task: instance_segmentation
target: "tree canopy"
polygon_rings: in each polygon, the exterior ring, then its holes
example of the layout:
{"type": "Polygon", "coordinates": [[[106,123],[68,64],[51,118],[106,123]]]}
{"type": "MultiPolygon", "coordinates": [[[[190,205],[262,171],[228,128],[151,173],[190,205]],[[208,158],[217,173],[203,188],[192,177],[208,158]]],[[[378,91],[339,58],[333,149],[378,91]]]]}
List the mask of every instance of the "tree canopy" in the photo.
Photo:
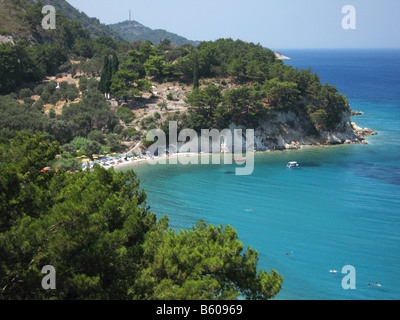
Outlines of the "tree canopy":
{"type": "MultiPolygon", "coordinates": [[[[301,70],[286,65],[276,57],[274,52],[259,45],[238,40],[226,39],[176,46],[167,38],[155,45],[149,41],[125,43],[115,41],[108,32],[100,30],[98,21],[84,18],[86,30],[78,20],[69,21],[65,15],[57,13],[57,28],[44,33],[38,27],[42,18],[40,3],[29,5],[23,0],[13,0],[14,5],[21,6],[19,13],[24,26],[32,35],[31,39],[0,45],[0,299],[239,299],[271,299],[281,290],[282,278],[274,269],[269,272],[258,269],[258,251],[243,246],[232,226],[212,226],[201,220],[192,229],[178,231],[169,229],[168,217],[158,218],[146,205],[146,195],[133,171],[117,172],[96,166],[93,172],[81,171],[78,156],[121,151],[123,139],[142,139],[145,131],[140,132],[135,128],[150,130],[158,125],[168,134],[168,120],[178,121],[179,129],[224,129],[233,124],[255,128],[275,112],[291,112],[308,121],[312,134],[335,129],[349,107],[346,97],[338,93],[336,87],[321,83],[319,76],[310,70],[301,70]],[[152,84],[178,82],[191,88],[186,95],[187,112],[178,111],[163,118],[159,113],[137,120],[131,109],[133,104],[113,109],[103,94],[134,101],[146,91],[152,93],[152,84]],[[57,291],[43,291],[40,285],[43,275],[40,270],[46,264],[57,268],[57,291]],[[64,72],[74,74],[83,73],[78,85],[53,81],[40,83],[48,76],[57,76],[64,72]],[[52,166],[53,170],[42,172],[45,166],[52,166]],[[65,170],[76,169],[74,174],[65,170]]],[[[67,6],[67,12],[74,16],[78,13],[67,6]]],[[[161,110],[166,108],[166,100],[158,104],[161,110]]],[[[65,2],[56,0],[58,8],[65,2]]],[[[143,145],[147,148],[151,142],[145,141],[143,145]]],[[[167,100],[174,99],[170,91],[167,100]]]]}
{"type": "Polygon", "coordinates": [[[57,143],[51,143],[45,135],[38,133],[34,136],[24,133],[15,132],[11,140],[0,143],[0,288],[0,299],[221,299],[236,299],[241,296],[251,299],[271,299],[281,290],[282,277],[274,269],[269,273],[257,268],[257,252],[250,248],[245,249],[233,227],[213,226],[201,221],[190,230],[176,232],[169,229],[167,216],[159,219],[149,209],[146,203],[146,195],[133,171],[117,172],[98,167],[92,172],[82,171],[72,174],[64,170],[44,172],[40,171],[60,150],[57,143]],[[43,290],[41,286],[42,275],[41,270],[46,265],[51,265],[56,269],[57,290],[43,290]]]}

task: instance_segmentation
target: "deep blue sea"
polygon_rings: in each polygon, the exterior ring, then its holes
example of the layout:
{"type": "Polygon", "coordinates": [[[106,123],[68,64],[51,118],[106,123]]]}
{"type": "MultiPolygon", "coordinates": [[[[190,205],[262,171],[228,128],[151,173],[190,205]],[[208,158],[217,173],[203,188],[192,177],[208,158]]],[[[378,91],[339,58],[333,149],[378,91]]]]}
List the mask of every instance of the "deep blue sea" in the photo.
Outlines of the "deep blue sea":
{"type": "Polygon", "coordinates": [[[286,50],[281,53],[294,59],[285,63],[301,68],[310,68],[320,75],[323,83],[327,82],[337,87],[350,101],[352,109],[365,113],[352,119],[360,126],[371,128],[380,134],[368,138],[369,145],[349,145],[257,154],[254,173],[250,176],[237,176],[229,173],[235,170],[235,165],[157,165],[143,165],[134,167],[148,196],[148,202],[153,212],[159,216],[168,215],[172,229],[189,229],[202,218],[209,224],[230,225],[238,231],[239,238],[246,247],[250,246],[259,252],[259,268],[269,271],[274,268],[284,277],[283,288],[275,299],[280,300],[362,300],[366,299],[383,300],[400,299],[400,50],[286,50]],[[356,273],[356,289],[345,290],[342,286],[342,268],[347,265],[354,266],[356,273]],[[286,168],[287,161],[298,161],[302,168],[291,170],[286,168]],[[329,270],[338,270],[335,275],[329,270]],[[382,287],[375,286],[377,281],[382,287]]]}

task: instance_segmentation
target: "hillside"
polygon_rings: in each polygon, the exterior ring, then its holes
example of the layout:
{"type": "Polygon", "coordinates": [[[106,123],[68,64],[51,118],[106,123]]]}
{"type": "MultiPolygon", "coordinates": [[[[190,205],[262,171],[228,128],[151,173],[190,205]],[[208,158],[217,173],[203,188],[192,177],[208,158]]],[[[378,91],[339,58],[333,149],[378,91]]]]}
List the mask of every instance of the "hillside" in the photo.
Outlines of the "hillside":
{"type": "MultiPolygon", "coordinates": [[[[136,149],[143,151],[150,147],[145,139],[149,130],[156,128],[166,129],[169,121],[178,121],[179,129],[190,128],[200,133],[202,129],[256,128],[255,150],[275,150],[312,145],[365,142],[349,119],[351,115],[347,99],[332,86],[321,83],[320,77],[309,70],[299,70],[284,64],[278,54],[259,45],[238,40],[226,39],[201,43],[197,46],[173,45],[174,38],[156,45],[147,42],[125,43],[102,37],[93,39],[77,20],[71,22],[60,12],[56,29],[49,32],[46,41],[29,43],[25,41],[0,46],[0,70],[2,75],[0,79],[0,93],[9,95],[0,101],[1,113],[0,130],[44,131],[63,145],[67,160],[83,155],[75,152],[80,149],[85,154],[94,154],[100,151],[117,152],[136,149]],[[106,101],[105,96],[115,99],[106,101]]],[[[11,20],[20,22],[22,35],[25,26],[28,35],[37,33],[40,39],[41,5],[31,6],[22,0],[1,0],[0,4],[15,4],[8,6],[3,6],[11,20]]],[[[121,22],[138,38],[152,31],[138,22],[121,22]]],[[[59,0],[52,4],[67,5],[66,1],[59,0]]]]}
{"type": "Polygon", "coordinates": [[[0,43],[12,42],[16,40],[26,39],[29,40],[37,40],[46,35],[43,29],[34,23],[35,17],[35,13],[28,2],[24,1],[8,0],[0,0],[0,43]]]}
{"type": "Polygon", "coordinates": [[[11,2],[12,1],[6,0],[0,0],[0,35],[10,35],[16,32],[23,34],[27,34],[29,29],[27,25],[21,23],[20,19],[24,12],[24,8],[16,5],[11,2]]]}
{"type": "MultiPolygon", "coordinates": [[[[115,24],[109,25],[102,24],[97,18],[88,17],[85,13],[80,11],[71,5],[65,0],[41,0],[42,5],[51,5],[55,7],[58,13],[63,13],[68,21],[78,20],[83,27],[87,29],[92,38],[96,38],[102,36],[110,37],[116,41],[124,42],[125,41],[133,42],[139,40],[148,40],[155,44],[160,43],[163,39],[167,39],[179,46],[186,44],[191,44],[196,46],[201,42],[189,40],[183,37],[165,30],[159,29],[154,30],[135,21],[126,21],[115,24]]],[[[28,22],[23,19],[25,13],[29,8],[29,4],[36,4],[39,0],[27,0],[23,1],[9,0],[0,0],[0,35],[3,35],[2,39],[5,43],[6,36],[12,36],[19,39],[26,38],[30,36],[32,32],[28,22]]]]}
{"type": "MultiPolygon", "coordinates": [[[[96,18],[92,18],[88,17],[85,13],[80,11],[71,5],[65,0],[40,0],[45,5],[51,5],[55,7],[57,11],[64,14],[69,21],[77,20],[81,23],[83,27],[87,29],[92,37],[95,38],[102,36],[107,36],[112,38],[117,41],[124,41],[124,39],[117,33],[110,29],[107,25],[103,24],[96,18]]],[[[38,0],[25,0],[30,3],[34,4],[38,2],[38,0]]]]}
{"type": "Polygon", "coordinates": [[[126,21],[115,24],[108,25],[115,32],[121,35],[126,41],[133,42],[139,40],[150,41],[154,44],[158,44],[164,39],[169,39],[173,43],[179,46],[186,44],[191,44],[196,46],[201,42],[187,39],[174,33],[169,32],[165,30],[159,29],[154,30],[150,28],[143,25],[136,21],[126,21]]]}

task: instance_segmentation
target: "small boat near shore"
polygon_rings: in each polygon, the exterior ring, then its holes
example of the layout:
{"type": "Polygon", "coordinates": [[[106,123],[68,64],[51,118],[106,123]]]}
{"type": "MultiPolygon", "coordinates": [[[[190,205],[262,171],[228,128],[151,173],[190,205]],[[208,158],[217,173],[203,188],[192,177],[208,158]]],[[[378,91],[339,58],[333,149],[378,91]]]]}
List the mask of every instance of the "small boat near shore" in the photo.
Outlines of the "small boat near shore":
{"type": "Polygon", "coordinates": [[[290,161],[287,165],[287,168],[298,168],[299,166],[299,164],[297,162],[293,161],[291,163],[290,161]]]}
{"type": "Polygon", "coordinates": [[[246,163],[247,159],[245,158],[234,158],[236,159],[232,159],[234,160],[236,164],[241,165],[245,163],[246,163]]]}

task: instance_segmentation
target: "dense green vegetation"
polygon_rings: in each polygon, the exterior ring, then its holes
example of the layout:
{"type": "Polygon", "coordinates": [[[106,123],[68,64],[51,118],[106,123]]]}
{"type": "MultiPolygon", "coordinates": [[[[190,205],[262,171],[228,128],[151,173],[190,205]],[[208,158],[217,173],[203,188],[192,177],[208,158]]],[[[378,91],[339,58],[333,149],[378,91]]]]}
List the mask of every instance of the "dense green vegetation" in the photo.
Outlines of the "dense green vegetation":
{"type": "Polygon", "coordinates": [[[327,84],[322,85],[319,77],[308,70],[299,70],[285,64],[276,58],[274,52],[257,45],[229,39],[221,39],[214,42],[203,42],[196,48],[189,46],[172,48],[170,42],[166,41],[157,46],[152,46],[149,42],[141,43],[137,49],[128,52],[129,58],[120,66],[120,70],[111,81],[111,92],[119,96],[133,98],[149,87],[143,84],[148,78],[158,82],[175,81],[193,84],[193,91],[187,95],[187,103],[193,107],[190,116],[183,115],[184,126],[199,130],[203,128],[225,128],[232,122],[246,126],[257,126],[260,120],[266,119],[270,111],[290,111],[310,120],[318,130],[334,130],[341,119],[342,112],[349,110],[347,99],[338,93],[336,88],[327,84]],[[213,79],[207,85],[199,86],[199,80],[213,79]]]}
{"type": "MultiPolygon", "coordinates": [[[[147,147],[152,143],[143,139],[147,131],[160,126],[168,135],[168,120],[178,121],[179,128],[208,129],[225,129],[232,123],[254,129],[276,111],[292,112],[309,122],[311,135],[333,130],[341,120],[342,113],[349,110],[347,99],[332,86],[321,83],[320,78],[309,70],[297,70],[276,59],[274,52],[255,44],[228,39],[177,46],[168,38],[154,44],[150,41],[118,42],[109,33],[95,33],[97,22],[89,19],[87,25],[58,12],[56,30],[43,31],[39,27],[42,17],[41,4],[29,5],[23,0],[6,0],[14,6],[7,9],[21,19],[21,29],[32,38],[0,45],[0,286],[0,299],[235,299],[240,295],[249,299],[272,299],[281,289],[282,277],[274,270],[269,273],[257,269],[257,252],[239,242],[236,231],[229,226],[208,226],[203,220],[190,230],[177,232],[169,229],[167,217],[159,219],[146,206],[146,196],[133,172],[119,173],[98,167],[92,172],[82,172],[79,158],[98,154],[124,151],[123,142],[131,139],[147,147]],[[160,109],[149,116],[144,110],[141,118],[137,118],[130,103],[112,108],[105,95],[130,102],[147,101],[142,95],[153,96],[152,85],[177,82],[180,87],[192,88],[186,91],[187,110],[169,113],[166,106],[176,98],[170,91],[158,105],[160,109]],[[57,268],[57,290],[46,292],[41,289],[42,267],[49,263],[57,268]],[[67,73],[80,79],[72,83],[43,80],[49,76],[59,77],[67,73]],[[47,165],[54,170],[41,172],[47,165]]],[[[65,1],[58,0],[51,3],[76,16],[76,11],[65,5],[65,1]]]]}
{"type": "MultiPolygon", "coordinates": [[[[114,128],[118,123],[118,119],[105,100],[101,93],[94,88],[83,93],[81,100],[77,103],[73,103],[68,106],[64,105],[61,115],[55,115],[43,116],[41,111],[44,100],[51,100],[55,94],[57,101],[64,92],[61,88],[56,90],[53,83],[49,83],[44,89],[38,102],[32,104],[33,101],[29,98],[25,99],[25,103],[19,103],[16,99],[11,96],[0,96],[0,108],[2,115],[0,122],[0,128],[4,130],[22,130],[35,132],[39,131],[46,132],[51,135],[53,139],[58,141],[63,144],[68,143],[76,137],[83,137],[87,138],[90,133],[95,130],[107,129],[112,132],[114,128]]],[[[68,98],[71,93],[73,96],[75,90],[70,93],[68,89],[65,92],[68,98]]]]}
{"type": "Polygon", "coordinates": [[[246,126],[257,126],[260,120],[267,119],[269,111],[291,111],[304,118],[310,118],[318,130],[333,130],[340,121],[342,112],[349,109],[347,100],[344,96],[337,93],[337,89],[327,84],[322,85],[318,76],[309,70],[300,70],[286,65],[281,61],[276,59],[273,52],[260,46],[230,39],[221,39],[214,42],[202,42],[196,51],[190,54],[178,63],[175,74],[179,74],[188,80],[192,80],[196,74],[187,71],[197,63],[198,73],[199,78],[229,78],[234,87],[232,89],[223,85],[217,85],[211,84],[203,88],[195,88],[188,96],[187,102],[194,107],[194,112],[190,117],[189,126],[194,128],[209,127],[225,128],[232,122],[246,126]]]}
{"type": "MultiPolygon", "coordinates": [[[[101,93],[110,93],[127,101],[141,96],[143,92],[151,92],[151,81],[161,83],[168,81],[191,84],[194,89],[187,93],[186,103],[190,106],[189,112],[174,116],[181,128],[192,128],[198,131],[204,128],[224,129],[232,123],[255,128],[261,120],[266,120],[272,111],[294,112],[300,117],[308,119],[311,127],[309,133],[316,134],[322,130],[334,130],[341,119],[342,112],[349,109],[347,99],[342,95],[338,94],[336,88],[327,84],[322,85],[318,76],[309,70],[298,70],[284,64],[275,58],[274,53],[257,45],[224,38],[214,42],[203,42],[196,48],[190,45],[174,48],[168,39],[155,46],[148,42],[140,42],[125,46],[121,46],[109,38],[99,38],[95,40],[85,38],[90,47],[96,52],[91,60],[102,59],[103,63],[96,71],[101,77],[99,83],[93,78],[80,77],[79,87],[62,82],[57,90],[54,82],[37,86],[32,90],[23,87],[18,94],[18,98],[23,99],[23,104],[18,103],[13,96],[0,98],[0,106],[3,112],[2,129],[39,131],[46,132],[63,145],[68,144],[76,137],[88,138],[91,131],[104,131],[104,142],[99,150],[119,151],[122,145],[116,141],[121,141],[128,136],[140,140],[140,134],[122,134],[118,120],[128,125],[134,118],[133,112],[125,107],[119,108],[116,115],[101,93]],[[61,114],[56,115],[52,109],[48,117],[41,116],[42,106],[47,103],[54,104],[59,100],[72,101],[79,97],[81,101],[64,106],[61,114]],[[41,98],[35,103],[29,96],[34,93],[39,94],[41,98]]],[[[46,60],[42,63],[33,63],[45,58],[35,58],[35,51],[55,50],[58,46],[51,44],[29,47],[22,41],[16,45],[7,44],[0,47],[0,62],[5,70],[14,68],[13,77],[2,77],[6,92],[15,89],[16,85],[43,77],[47,70],[57,70],[56,62],[46,66],[46,60]]],[[[76,48],[74,44],[70,51],[60,50],[60,56],[76,55],[76,48]]],[[[52,54],[50,59],[56,59],[57,54],[52,54]]],[[[171,92],[167,99],[173,100],[171,92]]]]}
{"type": "MultiPolygon", "coordinates": [[[[267,118],[271,110],[291,111],[310,120],[316,128],[315,132],[322,130],[333,130],[340,121],[342,112],[348,110],[348,104],[345,97],[338,94],[336,88],[320,82],[320,78],[309,70],[299,70],[285,64],[276,58],[274,52],[257,45],[229,39],[222,39],[212,42],[203,42],[197,47],[187,44],[177,48],[167,38],[155,46],[149,41],[130,44],[123,44],[106,37],[91,39],[89,32],[76,21],[69,22],[63,15],[59,14],[56,30],[50,30],[51,40],[31,47],[23,42],[14,45],[8,44],[0,46],[0,70],[9,76],[0,76],[0,93],[11,93],[26,83],[38,83],[47,75],[53,75],[63,69],[75,73],[80,71],[101,76],[99,91],[103,93],[109,93],[126,100],[141,96],[142,92],[151,90],[150,80],[156,82],[178,81],[193,85],[193,92],[188,93],[187,102],[193,107],[190,116],[183,115],[184,126],[196,129],[214,127],[220,129],[232,122],[246,126],[257,126],[259,121],[267,118]],[[199,85],[201,79],[224,79],[209,86],[199,85]],[[81,63],[73,65],[68,64],[68,58],[80,59],[81,63]]],[[[31,22],[33,26],[40,23],[41,16],[39,4],[27,9],[26,20],[31,22]]]]}
{"type": "Polygon", "coordinates": [[[200,221],[192,230],[176,232],[169,229],[167,217],[157,220],[146,204],[146,196],[133,171],[118,173],[98,167],[92,172],[80,172],[73,174],[62,171],[40,172],[60,151],[58,142],[51,142],[42,134],[33,135],[15,132],[0,142],[0,288],[0,299],[236,299],[240,295],[250,299],[272,299],[281,289],[282,277],[273,270],[269,273],[257,270],[257,252],[249,248],[245,250],[236,233],[230,226],[222,227],[209,226],[200,221]],[[46,265],[54,266],[57,273],[57,290],[43,290],[41,286],[42,275],[41,270],[46,265]]]}
{"type": "Polygon", "coordinates": [[[32,6],[22,1],[18,1],[16,5],[21,6],[25,11],[22,21],[30,26],[31,40],[23,40],[14,45],[9,43],[0,45],[0,94],[7,94],[17,90],[21,85],[29,83],[40,83],[46,76],[55,75],[58,71],[62,71],[70,55],[85,57],[85,53],[83,49],[83,42],[91,43],[89,32],[80,25],[79,21],[69,21],[62,13],[57,13],[56,26],[56,30],[43,30],[41,26],[43,15],[41,12],[42,8],[40,3],[32,6]],[[31,44],[33,39],[34,45],[31,44]]]}

